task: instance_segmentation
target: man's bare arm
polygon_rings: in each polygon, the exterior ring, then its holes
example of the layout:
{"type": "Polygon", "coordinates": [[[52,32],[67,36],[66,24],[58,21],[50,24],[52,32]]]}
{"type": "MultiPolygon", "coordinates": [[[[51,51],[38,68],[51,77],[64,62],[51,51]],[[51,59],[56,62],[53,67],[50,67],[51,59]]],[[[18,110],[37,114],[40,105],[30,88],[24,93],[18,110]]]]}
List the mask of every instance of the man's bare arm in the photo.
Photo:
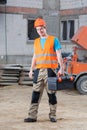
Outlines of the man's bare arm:
{"type": "Polygon", "coordinates": [[[64,74],[63,63],[62,55],[61,54],[61,50],[56,50],[56,51],[58,62],[60,66],[60,68],[58,72],[58,76],[62,74],[64,74]]]}
{"type": "Polygon", "coordinates": [[[36,64],[36,60],[35,53],[32,58],[31,67],[30,68],[29,77],[32,78],[33,74],[33,69],[35,68],[36,64]]]}

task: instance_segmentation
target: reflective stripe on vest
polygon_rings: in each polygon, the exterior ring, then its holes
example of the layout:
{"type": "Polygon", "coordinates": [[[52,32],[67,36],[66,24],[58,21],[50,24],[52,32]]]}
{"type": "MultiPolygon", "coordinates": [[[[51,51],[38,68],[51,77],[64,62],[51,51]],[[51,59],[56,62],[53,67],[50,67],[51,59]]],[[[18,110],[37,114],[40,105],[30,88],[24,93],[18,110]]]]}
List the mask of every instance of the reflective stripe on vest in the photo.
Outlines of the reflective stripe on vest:
{"type": "Polygon", "coordinates": [[[37,61],[36,65],[37,64],[53,64],[57,63],[57,61],[49,60],[50,61],[46,60],[48,61],[37,61]]]}
{"type": "Polygon", "coordinates": [[[37,54],[36,57],[37,58],[42,56],[47,57],[48,56],[52,56],[52,57],[57,55],[55,54],[37,54]]]}

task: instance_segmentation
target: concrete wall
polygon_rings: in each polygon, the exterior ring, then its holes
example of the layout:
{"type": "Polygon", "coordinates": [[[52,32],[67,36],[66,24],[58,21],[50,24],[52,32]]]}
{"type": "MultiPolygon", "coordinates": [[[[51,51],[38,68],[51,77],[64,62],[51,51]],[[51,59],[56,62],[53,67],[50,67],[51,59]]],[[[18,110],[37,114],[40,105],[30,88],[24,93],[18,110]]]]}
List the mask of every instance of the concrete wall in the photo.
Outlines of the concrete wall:
{"type": "MultiPolygon", "coordinates": [[[[60,22],[62,20],[66,20],[70,19],[75,20],[75,34],[76,32],[79,28],[81,26],[87,26],[87,0],[76,0],[78,1],[74,0],[60,0],[60,22]]],[[[63,48],[62,50],[65,51],[72,51],[72,47],[75,45],[77,44],[75,44],[70,41],[63,42],[61,41],[63,48]]],[[[60,24],[60,28],[61,30],[61,26],[60,24]]]]}
{"type": "Polygon", "coordinates": [[[60,6],[60,0],[43,0],[43,8],[48,9],[46,10],[51,10],[49,9],[54,10],[58,10],[60,6]]]}
{"type": "MultiPolygon", "coordinates": [[[[49,0],[32,0],[34,1],[26,0],[27,1],[23,0],[16,1],[18,0],[13,1],[11,0],[7,0],[7,3],[4,9],[4,13],[2,9],[0,14],[2,17],[2,21],[0,21],[0,27],[1,25],[0,34],[0,39],[1,43],[0,43],[2,47],[0,52],[1,58],[1,63],[18,64],[28,64],[31,62],[31,58],[33,53],[33,41],[28,41],[27,36],[27,20],[30,18],[34,18],[40,15],[42,15],[46,21],[47,23],[47,30],[50,35],[54,35],[57,36],[60,34],[58,33],[59,27],[59,18],[58,20],[59,14],[58,10],[59,6],[59,0],[51,0],[49,3],[49,0]],[[52,24],[56,23],[55,24],[55,25],[52,24]],[[6,14],[5,12],[6,10],[6,14]]],[[[2,5],[1,6],[2,8],[2,5]]],[[[3,6],[4,8],[4,5],[3,6]]]]}
{"type": "Polygon", "coordinates": [[[42,9],[43,4],[43,0],[25,0],[27,1],[23,0],[7,0],[7,6],[16,6],[23,7],[36,8],[41,8],[42,9]]]}
{"type": "Polygon", "coordinates": [[[6,32],[5,27],[5,15],[1,14],[0,15],[0,55],[5,55],[5,30],[6,32]]]}
{"type": "Polygon", "coordinates": [[[83,25],[87,26],[87,15],[80,15],[79,18],[79,26],[85,26],[83,25]]]}
{"type": "Polygon", "coordinates": [[[87,4],[87,0],[60,0],[60,10],[70,9],[79,8],[86,7],[87,4]]]}
{"type": "MultiPolygon", "coordinates": [[[[27,59],[27,62],[26,62],[22,62],[25,61],[25,56],[31,56],[33,53],[31,47],[32,49],[32,46],[28,44],[27,43],[27,20],[23,18],[23,15],[10,14],[6,14],[6,16],[2,14],[0,14],[0,19],[1,17],[0,24],[0,47],[1,45],[0,50],[0,55],[1,63],[6,63],[4,62],[11,63],[19,63],[19,61],[24,64],[25,63],[25,64],[29,63],[27,59]],[[6,22],[5,24],[5,20],[6,18],[6,22]],[[7,57],[7,62],[6,60],[7,57]],[[16,60],[15,58],[16,56],[16,60]]],[[[27,58],[28,60],[28,57],[27,58]]]]}
{"type": "Polygon", "coordinates": [[[33,53],[33,48],[32,50],[33,45],[33,41],[30,41],[30,43],[27,43],[27,27],[28,27],[27,23],[27,19],[23,17],[25,16],[23,15],[30,15],[28,14],[35,15],[37,13],[37,9],[42,9],[43,3],[43,1],[42,0],[38,1],[40,0],[35,1],[37,0],[30,1],[32,0],[26,0],[26,3],[25,0],[17,0],[13,1],[11,0],[7,0],[7,4],[5,5],[0,5],[0,47],[0,63],[2,64],[6,63],[13,64],[29,64],[31,60],[31,57],[33,53]]]}
{"type": "Polygon", "coordinates": [[[78,0],[80,1],[72,0],[32,0],[34,1],[28,0],[17,0],[11,1],[13,0],[7,0],[7,2],[6,6],[4,5],[0,5],[0,48],[0,63],[19,64],[30,64],[32,55],[33,53],[33,39],[32,41],[28,41],[27,36],[27,20],[32,18],[36,19],[35,18],[40,15],[46,20],[47,24],[47,31],[50,35],[54,35],[58,37],[62,45],[62,51],[65,52],[70,52],[72,51],[72,47],[73,45],[71,41],[62,42],[60,38],[61,32],[61,28],[60,21],[64,19],[75,19],[75,32],[77,31],[79,27],[83,25],[87,25],[87,4],[87,0],[78,0]],[[6,10],[6,14],[5,12],[6,10]]]}

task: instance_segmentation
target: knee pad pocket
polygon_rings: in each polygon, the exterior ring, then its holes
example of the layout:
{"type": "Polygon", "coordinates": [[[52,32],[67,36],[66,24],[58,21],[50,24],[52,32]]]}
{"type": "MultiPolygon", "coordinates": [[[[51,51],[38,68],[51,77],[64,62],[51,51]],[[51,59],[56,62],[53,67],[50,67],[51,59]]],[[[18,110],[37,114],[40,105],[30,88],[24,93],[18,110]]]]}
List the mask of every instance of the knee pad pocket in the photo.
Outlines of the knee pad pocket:
{"type": "Polygon", "coordinates": [[[51,94],[48,94],[49,99],[49,103],[53,105],[58,103],[57,102],[57,101],[55,93],[51,94]]]}
{"type": "Polygon", "coordinates": [[[32,95],[32,99],[31,103],[38,103],[39,98],[40,96],[40,92],[37,92],[33,91],[32,95]]]}

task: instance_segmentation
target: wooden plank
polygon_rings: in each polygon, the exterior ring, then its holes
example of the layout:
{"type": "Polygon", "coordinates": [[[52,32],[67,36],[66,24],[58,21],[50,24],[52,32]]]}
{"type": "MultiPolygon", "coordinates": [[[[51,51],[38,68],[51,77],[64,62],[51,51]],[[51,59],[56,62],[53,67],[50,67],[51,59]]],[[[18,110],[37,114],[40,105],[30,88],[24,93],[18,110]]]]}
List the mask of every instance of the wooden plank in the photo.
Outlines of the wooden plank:
{"type": "Polygon", "coordinates": [[[2,77],[4,76],[0,77],[0,80],[6,80],[4,79],[9,80],[13,80],[11,79],[15,80],[19,80],[18,79],[17,77],[6,77],[8,76],[4,77],[6,76],[2,77]]]}
{"type": "Polygon", "coordinates": [[[33,87],[33,81],[29,82],[31,81],[25,82],[24,80],[23,82],[19,82],[19,85],[32,85],[33,87]]]}

